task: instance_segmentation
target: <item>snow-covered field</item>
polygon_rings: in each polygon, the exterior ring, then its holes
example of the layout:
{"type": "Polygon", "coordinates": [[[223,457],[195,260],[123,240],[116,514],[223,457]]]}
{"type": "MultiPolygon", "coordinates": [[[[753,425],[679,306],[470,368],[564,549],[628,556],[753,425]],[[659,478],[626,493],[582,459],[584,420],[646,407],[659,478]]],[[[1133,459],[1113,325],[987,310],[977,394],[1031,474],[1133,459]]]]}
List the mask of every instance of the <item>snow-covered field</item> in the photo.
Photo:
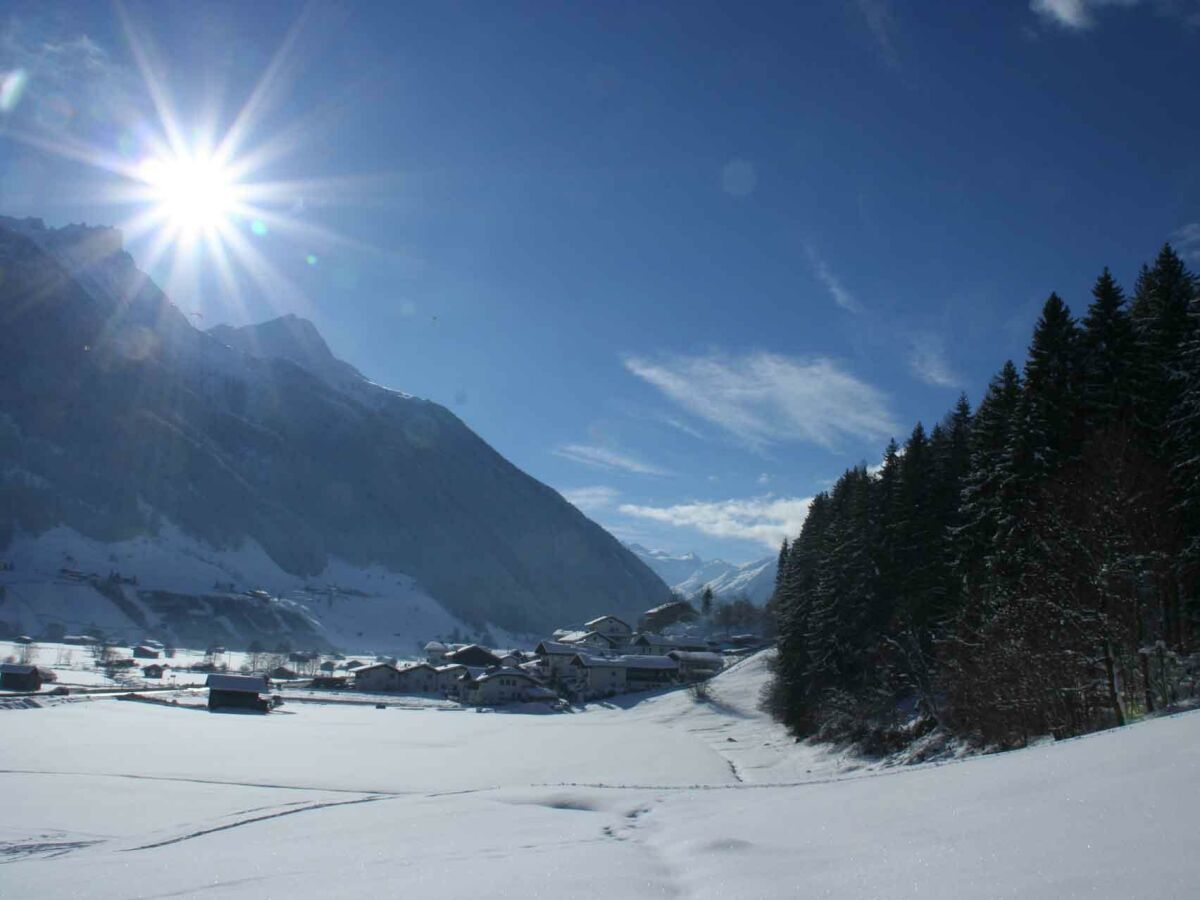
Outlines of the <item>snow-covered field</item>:
{"type": "Polygon", "coordinates": [[[766,670],[762,654],[727,671],[712,682],[713,703],[697,703],[685,691],[558,715],[293,703],[268,716],[225,714],[109,700],[0,712],[0,897],[316,897],[424,895],[442,897],[1055,897],[1196,897],[1200,878],[1195,838],[1200,821],[1200,713],[1170,717],[1079,740],[937,766],[887,770],[863,766],[821,748],[795,743],[754,708],[766,670]]]}

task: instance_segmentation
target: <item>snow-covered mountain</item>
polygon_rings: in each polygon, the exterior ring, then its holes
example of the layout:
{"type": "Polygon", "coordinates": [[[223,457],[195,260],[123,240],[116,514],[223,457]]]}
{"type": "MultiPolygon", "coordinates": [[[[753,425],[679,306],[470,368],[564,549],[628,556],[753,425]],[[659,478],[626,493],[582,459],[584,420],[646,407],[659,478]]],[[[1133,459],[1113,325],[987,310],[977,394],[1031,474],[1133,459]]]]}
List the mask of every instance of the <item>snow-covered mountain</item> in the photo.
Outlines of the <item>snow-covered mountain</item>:
{"type": "Polygon", "coordinates": [[[711,588],[716,598],[730,600],[744,595],[758,605],[767,603],[774,588],[777,558],[773,556],[742,564],[734,564],[718,559],[706,561],[694,553],[675,555],[659,550],[651,550],[633,542],[625,546],[641,559],[677,592],[688,598],[700,595],[706,587],[711,588]]]}
{"type": "MultiPolygon", "coordinates": [[[[261,325],[200,331],[134,264],[115,229],[75,226],[48,230],[39,220],[0,219],[0,560],[46,567],[49,557],[34,546],[48,534],[127,549],[140,539],[158,547],[159,559],[197,556],[236,572],[247,554],[270,561],[231,579],[207,572],[189,591],[212,591],[215,581],[235,581],[237,589],[295,590],[306,585],[363,587],[371,572],[383,573],[371,593],[392,604],[391,618],[347,616],[367,630],[403,633],[413,605],[443,607],[443,620],[531,632],[605,613],[631,617],[670,598],[666,585],[633,554],[554,491],[514,467],[449,411],[435,403],[381,387],[335,357],[311,323],[290,315],[261,325]],[[182,537],[162,540],[171,528],[182,537]]],[[[152,585],[114,548],[110,568],[139,578],[139,589],[179,590],[180,585],[152,585]]],[[[192,568],[141,565],[147,573],[192,568]]]]}

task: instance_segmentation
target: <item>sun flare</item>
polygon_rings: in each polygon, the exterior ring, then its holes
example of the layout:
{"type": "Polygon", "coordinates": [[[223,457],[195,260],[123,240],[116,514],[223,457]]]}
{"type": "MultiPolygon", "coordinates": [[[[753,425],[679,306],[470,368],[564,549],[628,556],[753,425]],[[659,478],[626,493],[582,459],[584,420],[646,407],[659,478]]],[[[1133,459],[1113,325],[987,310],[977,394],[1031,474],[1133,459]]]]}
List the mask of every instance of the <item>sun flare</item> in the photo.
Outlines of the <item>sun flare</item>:
{"type": "Polygon", "coordinates": [[[139,174],[147,187],[150,201],[156,205],[159,216],[182,233],[191,234],[219,229],[228,223],[238,206],[236,181],[230,172],[210,157],[196,154],[147,159],[140,167],[139,174]]]}

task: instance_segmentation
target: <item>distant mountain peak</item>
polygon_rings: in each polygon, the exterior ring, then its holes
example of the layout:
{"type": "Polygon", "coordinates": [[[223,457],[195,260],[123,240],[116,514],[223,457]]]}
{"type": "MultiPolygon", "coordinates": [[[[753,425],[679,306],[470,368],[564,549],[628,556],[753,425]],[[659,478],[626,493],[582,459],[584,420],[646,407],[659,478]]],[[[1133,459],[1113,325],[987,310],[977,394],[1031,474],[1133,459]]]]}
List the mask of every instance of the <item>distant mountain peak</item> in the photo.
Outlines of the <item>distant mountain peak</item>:
{"type": "Polygon", "coordinates": [[[627,548],[641,559],[677,592],[687,597],[695,597],[709,587],[718,599],[731,599],[744,595],[758,603],[765,603],[774,588],[777,558],[772,556],[742,564],[735,564],[719,559],[705,560],[693,552],[679,555],[660,550],[649,550],[638,544],[626,544],[627,548]]]}

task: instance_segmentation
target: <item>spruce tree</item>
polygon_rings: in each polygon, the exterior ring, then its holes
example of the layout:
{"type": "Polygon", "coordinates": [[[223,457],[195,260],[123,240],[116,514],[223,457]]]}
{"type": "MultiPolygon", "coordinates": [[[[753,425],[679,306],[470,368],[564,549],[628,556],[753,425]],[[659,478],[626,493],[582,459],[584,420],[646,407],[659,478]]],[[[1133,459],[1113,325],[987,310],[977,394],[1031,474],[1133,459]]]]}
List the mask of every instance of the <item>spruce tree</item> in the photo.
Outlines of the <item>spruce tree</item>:
{"type": "Polygon", "coordinates": [[[1126,306],[1123,292],[1106,267],[1093,286],[1093,299],[1083,320],[1081,341],[1082,397],[1085,424],[1088,431],[1109,427],[1129,416],[1133,384],[1134,338],[1133,326],[1126,306]]]}

